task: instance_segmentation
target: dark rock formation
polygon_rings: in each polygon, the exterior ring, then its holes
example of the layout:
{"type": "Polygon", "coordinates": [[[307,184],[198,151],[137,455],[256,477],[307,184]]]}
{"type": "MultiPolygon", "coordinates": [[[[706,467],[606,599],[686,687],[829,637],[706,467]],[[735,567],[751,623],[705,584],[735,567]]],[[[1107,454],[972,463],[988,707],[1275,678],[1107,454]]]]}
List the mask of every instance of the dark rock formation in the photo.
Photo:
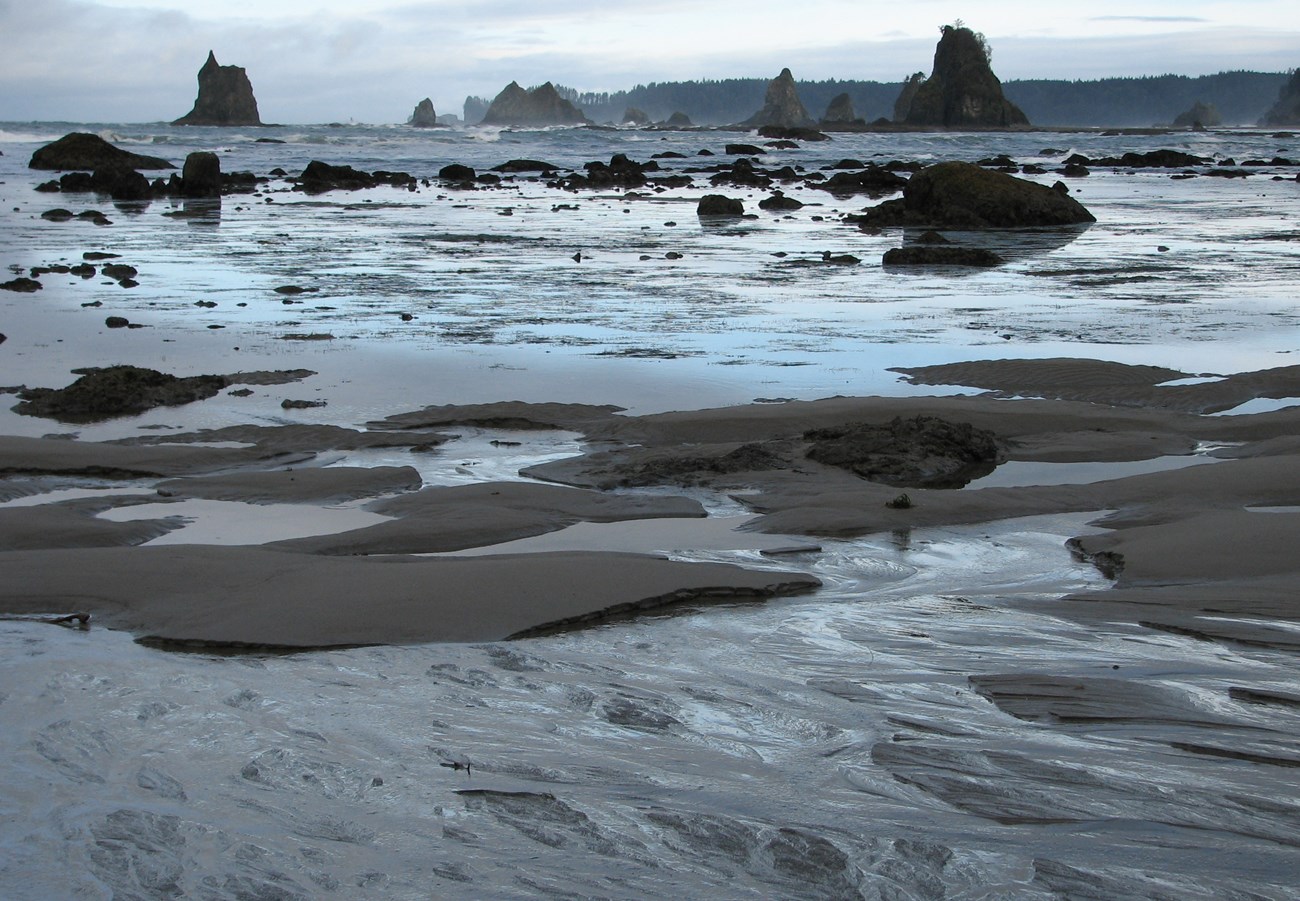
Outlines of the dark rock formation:
{"type": "Polygon", "coordinates": [[[223,183],[219,157],[214,153],[208,152],[195,152],[187,155],[182,172],[182,195],[188,198],[205,198],[220,197],[222,193],[223,183]]]}
{"type": "Polygon", "coordinates": [[[229,380],[223,375],[205,375],[183,378],[140,367],[123,365],[74,371],[82,376],[64,389],[25,389],[19,392],[21,402],[12,409],[21,414],[56,419],[65,422],[93,422],[117,416],[141,413],[154,407],[179,405],[213,396],[228,386],[229,380]]]}
{"type": "Polygon", "coordinates": [[[899,96],[895,102],[892,121],[901,123],[906,121],[916,94],[925,79],[924,72],[915,72],[905,81],[899,96]]]}
{"type": "Polygon", "coordinates": [[[769,83],[766,94],[764,106],[752,116],[740,124],[746,127],[756,128],[767,125],[775,125],[787,127],[812,127],[816,124],[799,99],[793,77],[789,69],[785,67],[778,76],[769,83]]]}
{"type": "Polygon", "coordinates": [[[148,180],[141,173],[130,167],[119,165],[113,165],[102,168],[97,168],[92,175],[90,187],[92,191],[110,196],[114,200],[130,201],[139,200],[148,200],[152,194],[152,188],[148,180]]]}
{"type": "Polygon", "coordinates": [[[1279,92],[1278,99],[1266,114],[1261,122],[1264,126],[1300,126],[1300,68],[1293,72],[1291,77],[1279,92]]]}
{"type": "Polygon", "coordinates": [[[862,122],[856,116],[852,101],[848,93],[841,93],[831,100],[821,121],[823,125],[841,125],[852,124],[862,122]]]}
{"type": "Polygon", "coordinates": [[[5,290],[20,293],[33,293],[43,288],[43,285],[38,281],[34,279],[25,277],[19,277],[0,284],[0,290],[5,290]]]}
{"type": "Polygon", "coordinates": [[[438,121],[436,112],[430,98],[425,98],[417,104],[408,123],[413,127],[420,128],[429,128],[442,127],[438,121]]]}
{"type": "Polygon", "coordinates": [[[946,266],[991,267],[996,266],[1004,262],[1003,258],[993,251],[983,248],[974,248],[928,243],[912,245],[891,249],[883,255],[882,264],[886,266],[946,266]]]}
{"type": "Polygon", "coordinates": [[[1177,116],[1172,123],[1176,127],[1215,127],[1222,124],[1222,117],[1214,104],[1206,104],[1198,101],[1188,110],[1177,116]]]}
{"type": "Polygon", "coordinates": [[[217,62],[212,51],[198,73],[199,90],[193,109],[186,115],[174,121],[172,125],[199,125],[222,126],[242,125],[257,126],[262,125],[251,85],[244,68],[236,66],[220,66],[217,62]]]}
{"type": "Polygon", "coordinates": [[[550,82],[527,91],[512,81],[491,103],[481,121],[482,125],[520,126],[584,125],[590,123],[586,116],[571,103],[560,96],[550,82]]]}
{"type": "Polygon", "coordinates": [[[87,133],[71,133],[35,151],[29,163],[29,168],[41,170],[91,170],[115,166],[151,170],[175,168],[173,164],[163,159],[123,151],[96,135],[87,133]]]}
{"type": "Polygon", "coordinates": [[[1080,154],[1073,154],[1064,161],[1064,165],[1140,168],[1185,168],[1207,164],[1210,160],[1181,151],[1166,149],[1160,149],[1144,153],[1128,152],[1119,157],[1089,158],[1080,154]]]}
{"type": "Polygon", "coordinates": [[[356,190],[367,189],[386,184],[397,187],[404,187],[413,190],[417,181],[409,174],[398,172],[377,171],[372,174],[345,165],[336,166],[313,160],[307,166],[297,180],[294,189],[311,194],[316,194],[334,190],[356,190]]]}
{"type": "Polygon", "coordinates": [[[1003,96],[1001,84],[990,67],[988,50],[983,38],[965,27],[945,26],[936,50],[932,74],[916,90],[903,121],[908,125],[953,128],[1002,128],[1028,125],[1028,119],[1022,111],[1003,96]]]}
{"type": "Polygon", "coordinates": [[[651,125],[651,118],[643,111],[634,107],[628,107],[625,111],[622,121],[622,124],[641,127],[651,125]]]}
{"type": "Polygon", "coordinates": [[[743,203],[737,199],[729,198],[723,195],[712,194],[703,196],[697,205],[697,216],[739,217],[744,215],[743,203]]]}
{"type": "Polygon", "coordinates": [[[776,139],[787,143],[795,141],[828,141],[830,137],[813,127],[770,125],[759,127],[758,132],[760,137],[776,139]]]}
{"type": "Polygon", "coordinates": [[[782,191],[778,190],[769,197],[759,202],[759,207],[764,210],[777,212],[794,211],[802,208],[804,204],[796,199],[785,196],[782,191]]]}
{"type": "Polygon", "coordinates": [[[903,198],[885,202],[867,211],[860,223],[865,227],[911,226],[949,228],[1006,228],[1067,225],[1094,222],[1096,218],[1068,194],[1068,190],[1059,182],[1051,188],[965,162],[947,162],[928,167],[914,175],[903,189],[903,198]]]}
{"type": "Polygon", "coordinates": [[[847,196],[856,194],[879,195],[893,193],[905,188],[908,180],[881,166],[870,165],[857,172],[838,171],[829,178],[823,181],[808,185],[841,196],[847,196]]]}
{"type": "Polygon", "coordinates": [[[931,488],[957,488],[992,471],[1006,456],[994,434],[966,423],[955,423],[929,416],[919,416],[912,419],[897,418],[884,425],[858,424],[806,432],[804,438],[813,442],[807,453],[808,458],[821,463],[846,469],[868,480],[898,487],[931,488]]]}
{"type": "Polygon", "coordinates": [[[691,119],[684,113],[678,111],[671,114],[664,124],[669,127],[678,128],[683,128],[694,127],[691,119]]]}
{"type": "Polygon", "coordinates": [[[605,189],[618,188],[626,190],[642,187],[647,183],[646,172],[659,171],[659,165],[655,162],[639,163],[628,158],[625,154],[617,153],[612,156],[608,164],[598,161],[594,161],[584,164],[585,175],[575,173],[556,182],[556,186],[572,190],[585,189],[605,189]]]}
{"type": "Polygon", "coordinates": [[[476,171],[471,167],[462,164],[454,163],[443,167],[439,170],[438,177],[443,180],[455,182],[470,182],[474,180],[476,176],[476,171]]]}

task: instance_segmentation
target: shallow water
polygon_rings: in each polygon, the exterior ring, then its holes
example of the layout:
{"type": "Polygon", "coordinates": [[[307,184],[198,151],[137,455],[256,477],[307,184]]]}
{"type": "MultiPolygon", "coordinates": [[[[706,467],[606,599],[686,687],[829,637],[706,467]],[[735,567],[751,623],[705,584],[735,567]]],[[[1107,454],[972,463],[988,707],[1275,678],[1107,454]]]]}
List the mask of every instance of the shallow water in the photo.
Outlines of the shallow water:
{"type": "MultiPolygon", "coordinates": [[[[728,527],[735,503],[707,496],[709,535],[661,544],[673,556],[813,571],[827,587],[807,597],[697,609],[505,644],[350,649],[263,658],[172,654],[134,644],[122,633],[0,621],[0,893],[6,897],[501,898],[1053,898],[1293,898],[1300,819],[1296,706],[1240,692],[1300,698],[1293,655],[1053,615],[1055,598],[1106,584],[1063,545],[1088,529],[1086,515],[876,535],[771,559],[728,527]]],[[[993,236],[1010,261],[995,271],[896,273],[878,265],[899,234],[867,235],[832,219],[870,203],[787,186],[787,193],[820,206],[719,227],[701,225],[693,207],[705,184],[640,199],[559,193],[527,179],[504,191],[387,190],[303,197],[282,181],[186,219],[172,202],[120,208],[92,197],[36,194],[25,161],[36,146],[84,126],[0,124],[0,263],[30,268],[109,249],[140,270],[138,288],[48,274],[38,295],[0,293],[2,385],[63,385],[74,367],[129,362],[185,373],[308,367],[318,376],[100,425],[66,426],[0,411],[0,433],[113,438],[243,423],[326,422],[355,425],[429,404],[524,399],[616,403],[637,412],[837,394],[920,394],[888,368],[992,357],[1082,356],[1164,365],[1202,377],[1287,364],[1297,349],[1295,172],[1266,170],[1247,179],[1170,181],[1168,171],[1105,172],[1070,183],[1100,221],[1082,232],[993,236]],[[45,222],[38,213],[53,206],[104,209],[113,225],[45,222]],[[857,267],[820,266],[822,251],[860,256],[857,267]],[[323,409],[282,410],[283,399],[327,400],[323,409]],[[147,328],[106,330],[106,315],[123,315],[147,328]],[[318,287],[287,305],[275,286],[318,287]]],[[[301,170],[309,159],[430,176],[453,160],[484,168],[519,156],[573,167],[623,151],[639,161],[662,149],[688,153],[675,170],[715,161],[695,154],[750,135],[605,131],[418,133],[398,128],[190,130],[153,126],[88,126],[133,149],[173,156],[216,147],[227,171],[301,170]]],[[[1146,137],[1081,134],[844,136],[778,154],[772,163],[820,167],[841,159],[977,159],[1004,151],[1023,163],[1169,147],[1219,157],[1300,157],[1297,139],[1230,132],[1146,137]]],[[[320,455],[318,465],[415,465],[428,485],[515,477],[520,466],[577,452],[576,435],[453,430],[464,436],[427,454],[393,451],[320,455]]],[[[766,193],[724,188],[752,208],[766,193]]]]}

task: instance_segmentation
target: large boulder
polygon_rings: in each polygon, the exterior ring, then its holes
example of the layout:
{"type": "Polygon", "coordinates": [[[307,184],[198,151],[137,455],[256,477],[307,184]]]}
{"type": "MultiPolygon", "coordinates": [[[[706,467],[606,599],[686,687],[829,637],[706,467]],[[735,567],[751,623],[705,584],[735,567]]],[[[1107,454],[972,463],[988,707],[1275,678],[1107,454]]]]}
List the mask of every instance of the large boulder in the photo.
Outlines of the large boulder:
{"type": "Polygon", "coordinates": [[[933,70],[929,78],[918,86],[903,120],[906,124],[916,126],[954,128],[1003,128],[1028,125],[1028,119],[1022,111],[1004,97],[1001,84],[991,69],[988,48],[983,37],[962,26],[944,26],[935,54],[933,70]]]}
{"type": "Polygon", "coordinates": [[[164,159],[132,153],[118,148],[96,135],[87,133],[71,133],[35,151],[29,163],[29,168],[44,170],[92,170],[113,167],[122,167],[134,169],[159,169],[176,168],[164,159]]]}
{"type": "Polygon", "coordinates": [[[935,488],[958,488],[993,471],[1007,457],[1001,443],[993,433],[962,422],[950,422],[933,416],[919,416],[908,419],[899,417],[886,424],[859,423],[807,432],[803,437],[812,442],[806,456],[816,462],[845,469],[867,480],[898,487],[935,488]]]}
{"type": "Polygon", "coordinates": [[[1186,127],[1190,128],[1205,127],[1215,127],[1222,124],[1222,116],[1214,105],[1197,101],[1191,108],[1177,116],[1172,123],[1175,127],[1186,127]]]}
{"type": "Polygon", "coordinates": [[[743,201],[716,194],[702,196],[697,206],[697,215],[703,217],[740,217],[744,215],[743,201]]]}
{"type": "Polygon", "coordinates": [[[198,72],[199,91],[193,109],[186,115],[174,121],[173,125],[231,126],[258,126],[262,124],[251,84],[244,69],[234,65],[222,66],[217,63],[214,53],[210,51],[208,59],[198,72]]]}
{"type": "Polygon", "coordinates": [[[1084,206],[1068,195],[1068,190],[1061,184],[1049,187],[965,162],[947,162],[930,166],[913,175],[904,188],[902,198],[888,201],[868,210],[861,221],[863,227],[910,226],[957,229],[1004,228],[1069,225],[1095,222],[1095,218],[1084,206]]]}
{"type": "Polygon", "coordinates": [[[425,98],[419,102],[415,108],[409,121],[410,126],[418,128],[431,128],[440,127],[434,107],[430,98],[425,98]]]}
{"type": "Polygon", "coordinates": [[[664,123],[667,127],[678,128],[686,128],[693,127],[692,121],[688,115],[679,111],[674,111],[664,123]]]}
{"type": "Polygon", "coordinates": [[[182,195],[188,198],[212,198],[221,196],[223,183],[219,157],[213,152],[194,152],[187,156],[182,171],[182,195]]]}
{"type": "Polygon", "coordinates": [[[63,389],[34,388],[19,391],[21,402],[12,409],[21,414],[55,419],[65,422],[93,422],[124,415],[137,414],[158,406],[174,406],[211,397],[230,385],[226,376],[206,375],[181,378],[154,370],[127,365],[75,370],[81,377],[63,389]]]}
{"type": "Polygon", "coordinates": [[[586,116],[569,101],[563,98],[549,81],[528,91],[512,81],[491,103],[481,121],[482,125],[521,126],[584,125],[590,123],[586,116]]]}
{"type": "Polygon", "coordinates": [[[1267,126],[1283,126],[1287,127],[1300,126],[1300,69],[1297,69],[1279,91],[1279,95],[1277,100],[1264,117],[1261,124],[1267,126]]]}
{"type": "Polygon", "coordinates": [[[628,107],[625,111],[621,124],[642,127],[652,124],[651,118],[641,109],[634,107],[628,107]]]}
{"type": "Polygon", "coordinates": [[[799,99],[792,73],[788,68],[784,68],[778,76],[769,83],[763,107],[751,117],[740,124],[745,127],[756,128],[768,125],[774,125],[786,127],[812,127],[816,124],[799,99]]]}
{"type": "Polygon", "coordinates": [[[893,121],[900,123],[905,122],[917,92],[926,79],[924,73],[919,71],[912,74],[904,83],[899,96],[895,102],[893,113],[893,121]]]}
{"type": "Polygon", "coordinates": [[[837,95],[831,100],[821,121],[823,125],[842,125],[853,124],[861,121],[856,116],[852,100],[849,94],[845,92],[837,95]]]}

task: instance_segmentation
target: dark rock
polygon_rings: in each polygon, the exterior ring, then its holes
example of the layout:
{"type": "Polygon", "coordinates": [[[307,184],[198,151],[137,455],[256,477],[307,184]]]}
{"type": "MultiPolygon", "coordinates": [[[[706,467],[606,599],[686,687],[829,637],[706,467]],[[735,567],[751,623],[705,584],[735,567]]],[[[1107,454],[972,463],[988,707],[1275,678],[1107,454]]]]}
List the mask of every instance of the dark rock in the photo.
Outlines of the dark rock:
{"type": "Polygon", "coordinates": [[[127,201],[149,199],[152,195],[152,189],[148,179],[135,169],[114,165],[108,167],[96,169],[92,175],[91,187],[94,192],[107,195],[113,199],[127,201]]]}
{"type": "Polygon", "coordinates": [[[856,117],[851,98],[848,93],[842,93],[837,95],[831,100],[821,121],[825,125],[837,125],[854,124],[862,121],[856,117]]]}
{"type": "Polygon", "coordinates": [[[925,245],[946,245],[952,243],[938,232],[931,230],[926,230],[915,239],[915,243],[925,245]]]}
{"type": "Polygon", "coordinates": [[[724,146],[724,151],[727,155],[750,156],[755,156],[764,154],[766,150],[755,145],[744,143],[729,143],[724,146]]]}
{"type": "Polygon", "coordinates": [[[828,179],[810,186],[841,196],[847,196],[855,194],[882,195],[905,189],[908,180],[888,170],[878,166],[869,166],[859,172],[837,172],[828,179]]]}
{"type": "Polygon", "coordinates": [[[629,159],[625,154],[617,153],[612,156],[609,165],[595,160],[584,165],[586,175],[574,174],[558,181],[556,185],[572,190],[583,189],[607,189],[612,188],[631,189],[644,186],[647,182],[645,172],[658,170],[658,164],[652,161],[644,164],[629,159]]]}
{"type": "Polygon", "coordinates": [[[1222,117],[1214,105],[1197,101],[1191,108],[1177,116],[1173,121],[1174,127],[1187,127],[1191,128],[1204,127],[1215,127],[1222,124],[1222,117]]]}
{"type": "Polygon", "coordinates": [[[306,400],[284,399],[281,404],[282,409],[304,409],[324,407],[328,404],[323,400],[306,400]]]}
{"type": "Polygon", "coordinates": [[[769,83],[763,107],[751,117],[740,124],[745,127],[758,128],[767,125],[774,125],[788,127],[814,127],[816,124],[799,99],[793,76],[788,68],[784,68],[778,76],[769,83]]]}
{"type": "Polygon", "coordinates": [[[476,176],[475,170],[468,166],[453,163],[446,166],[439,170],[438,177],[444,180],[456,182],[469,182],[474,180],[476,176]]]}
{"type": "Polygon", "coordinates": [[[130,326],[129,320],[124,317],[116,316],[108,316],[105,321],[106,328],[115,329],[126,328],[130,326]]]}
{"type": "Polygon", "coordinates": [[[101,272],[105,277],[117,280],[133,278],[138,274],[137,268],[124,264],[110,264],[102,267],[101,272]]]}
{"type": "Polygon", "coordinates": [[[74,214],[69,210],[62,208],[55,208],[47,211],[40,214],[40,218],[53,222],[65,222],[74,218],[74,214]]]}
{"type": "Polygon", "coordinates": [[[512,81],[490,104],[482,120],[482,125],[517,126],[584,125],[590,123],[586,116],[570,102],[562,98],[550,82],[529,90],[524,89],[512,81]]]}
{"type": "Polygon", "coordinates": [[[729,198],[723,195],[712,194],[703,196],[697,206],[697,216],[739,217],[744,215],[743,203],[737,199],[729,198]]]}
{"type": "Polygon", "coordinates": [[[651,125],[651,118],[643,111],[634,107],[628,107],[625,111],[622,121],[623,125],[631,125],[641,127],[651,125]]]}
{"type": "Polygon", "coordinates": [[[1084,207],[1062,190],[1048,187],[964,162],[947,162],[929,167],[914,175],[903,189],[903,198],[888,201],[868,210],[862,220],[863,227],[913,226],[944,228],[1008,228],[1067,225],[1094,222],[1095,218],[1084,207]]]}
{"type": "Polygon", "coordinates": [[[991,267],[1004,263],[1003,257],[988,249],[938,245],[918,244],[891,249],[883,255],[882,262],[884,266],[946,266],[991,267]]]}
{"type": "Polygon", "coordinates": [[[234,65],[220,66],[217,62],[212,51],[197,75],[199,87],[196,101],[192,110],[184,116],[174,121],[173,125],[219,126],[245,125],[258,126],[262,124],[251,84],[244,69],[234,65]]]}
{"type": "Polygon", "coordinates": [[[918,71],[910,76],[904,83],[899,96],[895,102],[893,113],[893,122],[901,123],[906,121],[917,92],[926,79],[924,73],[918,71]]]}
{"type": "MultiPolygon", "coordinates": [[[[779,125],[764,125],[757,130],[760,137],[778,139],[782,142],[805,141],[817,142],[830,140],[829,136],[812,127],[789,126],[779,125]]],[[[791,149],[798,145],[790,145],[787,149],[791,149]]]]}
{"type": "Polygon", "coordinates": [[[335,166],[313,159],[299,177],[294,189],[311,194],[316,194],[334,190],[355,190],[368,189],[384,184],[400,187],[407,187],[415,184],[415,179],[408,174],[377,171],[372,174],[345,165],[335,166]]]}
{"type": "Polygon", "coordinates": [[[679,111],[671,114],[664,124],[669,127],[676,128],[687,128],[694,126],[689,116],[679,111]]]}
{"type": "Polygon", "coordinates": [[[182,172],[182,195],[189,198],[204,198],[221,197],[223,184],[219,158],[214,152],[194,152],[187,155],[182,172]]]}
{"type": "Polygon", "coordinates": [[[529,159],[513,159],[493,167],[491,171],[509,173],[538,172],[549,173],[558,171],[559,167],[548,162],[529,159]]]}
{"type": "Polygon", "coordinates": [[[437,115],[430,98],[425,98],[417,104],[409,120],[410,126],[418,128],[431,128],[442,127],[437,119],[437,115]]]}
{"type": "Polygon", "coordinates": [[[926,488],[957,488],[992,471],[1006,456],[994,434],[966,423],[953,423],[936,417],[920,416],[910,419],[899,417],[885,425],[859,424],[807,432],[803,437],[812,442],[806,457],[817,462],[846,469],[868,480],[899,487],[926,488]]]}
{"type": "Polygon", "coordinates": [[[20,293],[33,293],[43,288],[43,285],[37,280],[25,277],[19,277],[0,284],[0,289],[20,293]]]}
{"type": "Polygon", "coordinates": [[[164,159],[123,151],[96,135],[85,133],[71,133],[35,151],[29,163],[29,168],[43,170],[91,170],[114,166],[150,170],[176,168],[164,159]]]}
{"type": "Polygon", "coordinates": [[[726,184],[741,186],[766,188],[770,186],[772,181],[768,174],[762,170],[756,169],[748,159],[743,158],[737,160],[730,166],[724,168],[710,179],[710,183],[716,186],[726,184]]]}
{"type": "Polygon", "coordinates": [[[1296,69],[1288,80],[1279,91],[1278,99],[1263,118],[1260,124],[1266,126],[1291,126],[1300,125],[1300,69],[1296,69]]]}
{"type": "Polygon", "coordinates": [[[785,196],[780,190],[773,192],[773,195],[759,202],[759,208],[770,211],[791,211],[800,209],[805,205],[798,200],[785,196]]]}
{"type": "Polygon", "coordinates": [[[1028,119],[1022,111],[1003,96],[1001,84],[990,67],[989,52],[983,37],[964,27],[944,26],[942,36],[936,48],[933,71],[916,89],[903,120],[907,125],[950,128],[971,127],[1011,127],[1028,125],[1028,119]]]}
{"type": "Polygon", "coordinates": [[[92,422],[118,416],[140,413],[158,406],[174,406],[213,396],[230,384],[225,376],[205,375],[183,378],[144,368],[124,365],[73,371],[82,375],[65,389],[26,389],[18,394],[22,402],[13,408],[20,414],[51,418],[66,422],[92,422]]]}

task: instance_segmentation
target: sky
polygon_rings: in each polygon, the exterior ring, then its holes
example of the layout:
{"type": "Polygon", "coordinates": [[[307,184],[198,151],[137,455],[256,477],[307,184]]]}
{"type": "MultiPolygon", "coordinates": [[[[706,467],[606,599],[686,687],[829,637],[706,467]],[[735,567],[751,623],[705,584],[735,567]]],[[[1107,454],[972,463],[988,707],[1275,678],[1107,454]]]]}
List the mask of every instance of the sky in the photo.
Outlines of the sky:
{"type": "Polygon", "coordinates": [[[420,99],[430,97],[438,113],[461,113],[466,95],[491,98],[513,79],[526,87],[549,81],[585,91],[616,91],[655,81],[775,76],[785,66],[800,80],[851,79],[897,82],[916,70],[929,73],[940,26],[961,20],[989,40],[994,71],[1001,80],[1182,74],[1191,76],[1241,69],[1278,72],[1300,67],[1300,3],[1295,0],[1094,0],[1080,4],[1062,3],[829,0],[477,0],[0,0],[0,33],[7,37],[0,58],[0,121],[150,122],[174,119],[190,111],[197,91],[197,72],[212,49],[220,63],[245,67],[264,121],[269,123],[404,122],[420,99]]]}

